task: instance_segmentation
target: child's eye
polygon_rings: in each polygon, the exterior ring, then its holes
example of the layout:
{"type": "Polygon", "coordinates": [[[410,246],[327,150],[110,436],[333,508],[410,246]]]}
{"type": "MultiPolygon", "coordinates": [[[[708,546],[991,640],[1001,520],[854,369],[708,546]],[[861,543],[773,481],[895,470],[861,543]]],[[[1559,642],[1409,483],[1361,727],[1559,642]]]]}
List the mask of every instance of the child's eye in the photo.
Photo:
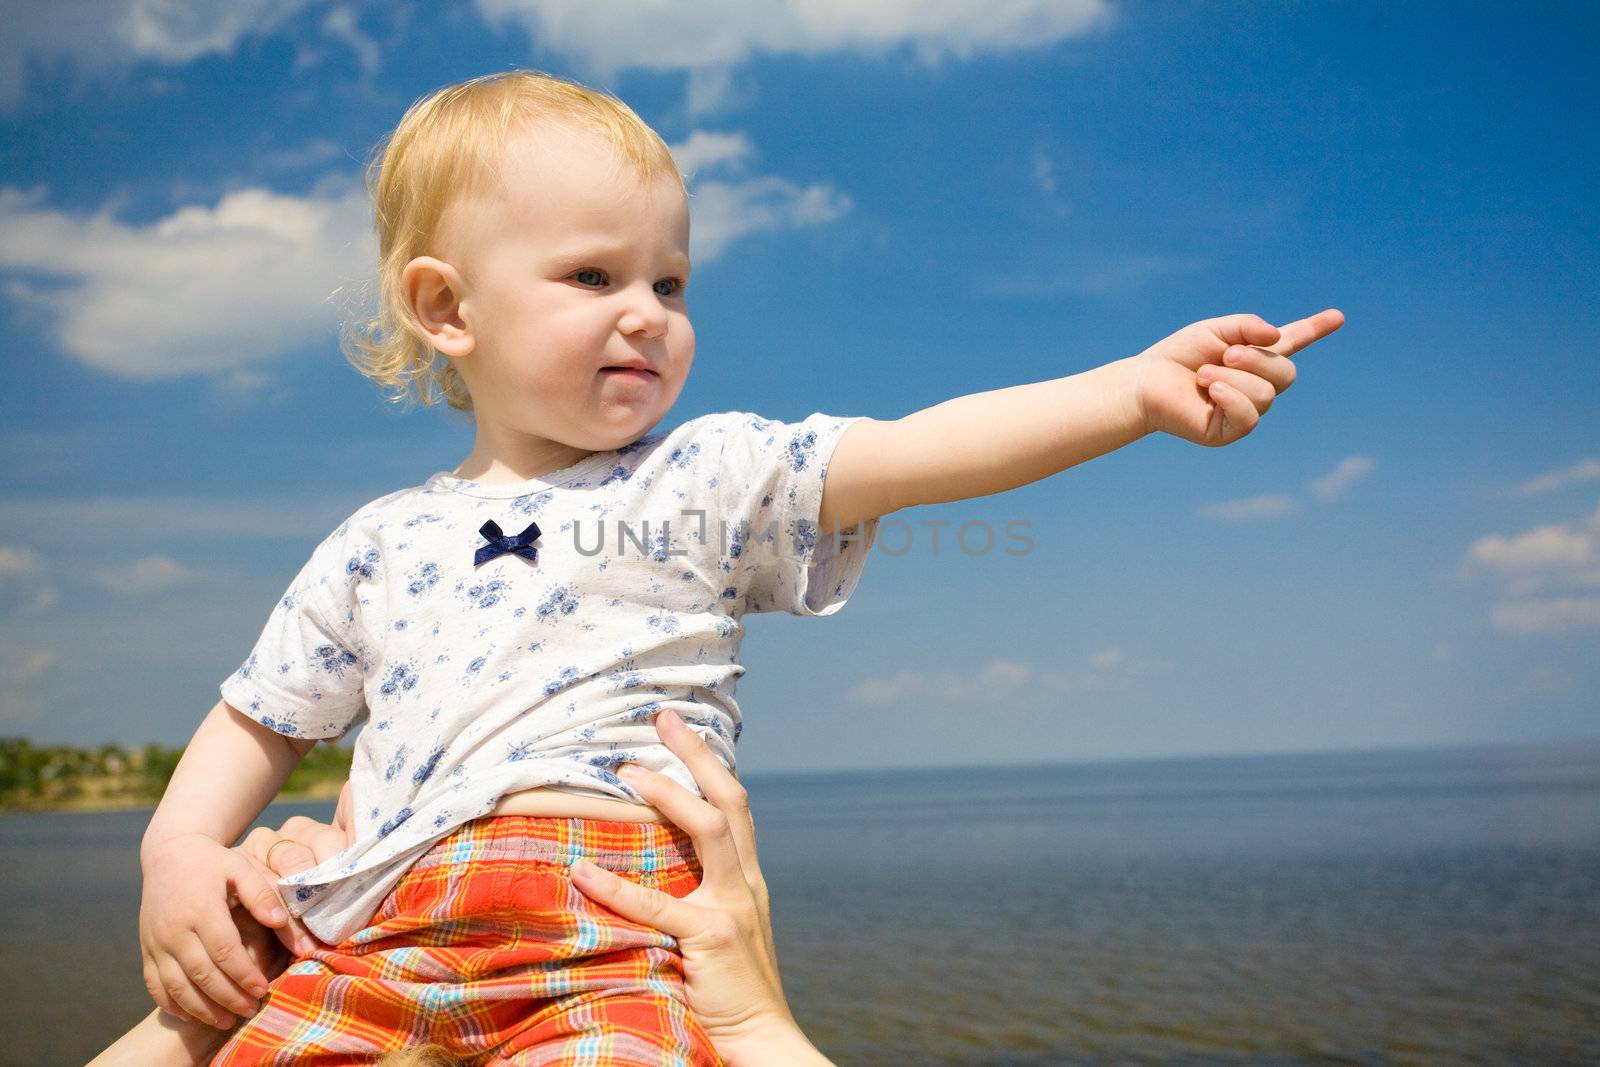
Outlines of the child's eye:
{"type": "MultiPolygon", "coordinates": [[[[590,282],[585,280],[585,276],[594,276],[599,279],[605,279],[605,271],[593,268],[587,268],[576,272],[571,277],[583,284],[603,285],[605,281],[601,280],[590,282]]],[[[681,278],[662,279],[663,283],[669,284],[673,287],[670,291],[661,293],[660,295],[669,297],[681,295],[687,283],[681,278]]]]}

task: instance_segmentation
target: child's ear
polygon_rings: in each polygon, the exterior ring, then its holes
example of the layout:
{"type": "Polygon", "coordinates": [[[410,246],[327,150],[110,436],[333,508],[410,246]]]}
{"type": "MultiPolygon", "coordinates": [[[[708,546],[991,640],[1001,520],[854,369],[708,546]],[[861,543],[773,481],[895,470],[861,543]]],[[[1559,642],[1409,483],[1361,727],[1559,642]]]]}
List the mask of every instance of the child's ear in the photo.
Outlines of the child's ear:
{"type": "Polygon", "coordinates": [[[411,260],[402,271],[401,288],[403,297],[416,323],[428,338],[431,346],[447,357],[458,358],[470,354],[476,343],[461,314],[460,306],[465,287],[459,274],[450,264],[430,256],[421,256],[411,260]]]}

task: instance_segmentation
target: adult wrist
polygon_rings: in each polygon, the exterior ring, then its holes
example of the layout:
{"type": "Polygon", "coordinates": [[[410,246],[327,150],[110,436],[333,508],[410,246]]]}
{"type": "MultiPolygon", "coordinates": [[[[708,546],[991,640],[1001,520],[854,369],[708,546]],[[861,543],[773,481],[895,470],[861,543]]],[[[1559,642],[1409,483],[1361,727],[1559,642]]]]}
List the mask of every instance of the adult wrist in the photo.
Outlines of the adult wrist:
{"type": "Polygon", "coordinates": [[[714,1037],[715,1047],[728,1067],[833,1067],[832,1062],[808,1040],[796,1022],[774,1020],[732,1036],[714,1037]]]}

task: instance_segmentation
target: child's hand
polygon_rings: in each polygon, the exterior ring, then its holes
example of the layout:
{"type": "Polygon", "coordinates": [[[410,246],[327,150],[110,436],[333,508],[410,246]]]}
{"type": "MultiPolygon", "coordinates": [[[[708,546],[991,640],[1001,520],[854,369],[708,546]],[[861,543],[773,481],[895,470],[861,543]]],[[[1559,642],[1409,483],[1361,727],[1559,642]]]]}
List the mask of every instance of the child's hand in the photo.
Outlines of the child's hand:
{"type": "Polygon", "coordinates": [[[1136,356],[1135,394],[1147,431],[1160,431],[1195,443],[1213,447],[1229,444],[1251,432],[1277,395],[1292,385],[1297,372],[1289,357],[1344,325],[1344,315],[1336,309],[1329,309],[1278,329],[1254,314],[1236,314],[1197,322],[1181,329],[1136,356]]]}
{"type": "Polygon", "coordinates": [[[277,929],[290,919],[271,883],[250,860],[202,834],[187,834],[169,840],[146,854],[140,918],[140,938],[146,987],[160,1008],[181,1018],[192,1018],[226,1030],[235,1023],[230,1011],[246,1017],[257,1009],[256,999],[267,992],[267,978],[251,957],[229,911],[237,903],[262,925],[277,929]]]}

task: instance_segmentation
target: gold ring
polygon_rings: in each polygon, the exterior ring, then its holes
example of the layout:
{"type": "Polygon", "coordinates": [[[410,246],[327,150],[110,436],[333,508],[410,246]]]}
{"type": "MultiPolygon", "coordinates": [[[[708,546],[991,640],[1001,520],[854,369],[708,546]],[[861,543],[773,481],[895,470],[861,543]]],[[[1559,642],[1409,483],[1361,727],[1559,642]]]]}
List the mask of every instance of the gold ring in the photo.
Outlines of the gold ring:
{"type": "Polygon", "coordinates": [[[290,838],[282,837],[268,848],[265,857],[265,865],[271,868],[271,854],[273,850],[281,845],[296,843],[290,838]]]}

